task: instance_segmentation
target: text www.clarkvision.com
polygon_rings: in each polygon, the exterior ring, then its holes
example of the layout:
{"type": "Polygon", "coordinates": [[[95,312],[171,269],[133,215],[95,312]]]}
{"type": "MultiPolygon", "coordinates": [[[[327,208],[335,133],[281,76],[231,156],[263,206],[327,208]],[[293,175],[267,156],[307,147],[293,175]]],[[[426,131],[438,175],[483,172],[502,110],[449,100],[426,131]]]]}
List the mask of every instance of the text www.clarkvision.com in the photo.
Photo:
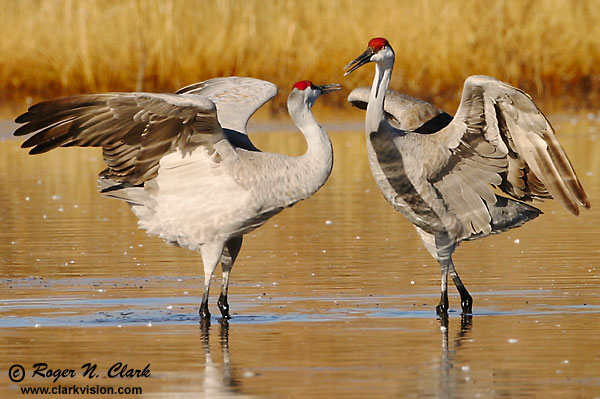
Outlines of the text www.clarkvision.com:
{"type": "Polygon", "coordinates": [[[94,385],[87,385],[81,386],[71,385],[67,386],[63,385],[56,385],[58,386],[46,387],[40,387],[22,386],[20,389],[22,395],[142,395],[142,388],[138,386],[124,386],[118,387],[94,385]]]}

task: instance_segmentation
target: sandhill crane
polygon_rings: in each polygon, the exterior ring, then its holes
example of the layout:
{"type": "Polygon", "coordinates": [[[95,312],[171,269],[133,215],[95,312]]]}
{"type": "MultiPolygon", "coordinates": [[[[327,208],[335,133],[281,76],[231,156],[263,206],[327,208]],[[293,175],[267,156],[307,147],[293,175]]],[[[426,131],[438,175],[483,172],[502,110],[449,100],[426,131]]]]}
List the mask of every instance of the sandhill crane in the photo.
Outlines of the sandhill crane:
{"type": "Polygon", "coordinates": [[[451,255],[461,241],[475,239],[517,227],[538,216],[542,211],[521,201],[554,198],[574,215],[579,215],[579,206],[590,207],[588,199],[564,151],[559,144],[549,123],[526,93],[488,76],[471,76],[466,79],[460,105],[454,118],[428,103],[388,91],[395,55],[388,41],[383,38],[373,38],[363,53],[345,67],[345,75],[370,62],[376,63],[375,77],[367,99],[364,89],[351,93],[349,100],[360,107],[366,106],[365,130],[368,156],[373,176],[388,202],[414,225],[428,251],[441,265],[441,298],[436,310],[439,316],[448,315],[447,278],[449,273],[460,294],[463,314],[472,313],[472,298],[456,272],[451,255]],[[512,198],[496,195],[496,188],[512,198]]]}
{"type": "Polygon", "coordinates": [[[230,318],[227,298],[229,275],[241,247],[243,235],[262,225],[272,216],[315,193],[326,181],[332,168],[333,152],[329,137],[312,115],[311,108],[319,95],[340,89],[338,85],[317,86],[308,81],[295,82],[287,102],[290,116],[307,140],[307,153],[297,157],[258,151],[246,134],[247,122],[257,109],[277,94],[277,87],[271,83],[251,78],[230,77],[213,79],[185,87],[174,94],[145,93],[141,92],[94,94],[55,99],[37,104],[16,119],[16,123],[26,123],[13,133],[17,136],[37,132],[21,145],[32,148],[29,154],[39,154],[61,146],[89,146],[102,147],[106,169],[100,173],[99,186],[105,195],[127,201],[139,219],[138,226],[151,235],[157,235],[169,242],[201,253],[204,269],[204,291],[199,312],[203,321],[210,321],[208,302],[211,277],[220,260],[222,264],[223,277],[220,295],[217,304],[224,319],[230,318]]]}

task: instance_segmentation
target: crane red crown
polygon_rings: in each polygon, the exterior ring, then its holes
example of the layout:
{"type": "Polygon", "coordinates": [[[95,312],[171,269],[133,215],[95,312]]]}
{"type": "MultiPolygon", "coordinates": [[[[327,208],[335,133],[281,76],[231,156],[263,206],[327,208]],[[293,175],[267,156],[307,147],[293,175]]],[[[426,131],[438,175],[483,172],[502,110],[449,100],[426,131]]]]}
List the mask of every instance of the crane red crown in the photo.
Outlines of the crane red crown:
{"type": "Polygon", "coordinates": [[[312,82],[307,80],[303,80],[305,81],[300,81],[294,84],[293,87],[294,88],[295,88],[302,91],[305,90],[305,89],[313,86],[312,82]]]}
{"type": "Polygon", "coordinates": [[[371,39],[368,44],[368,47],[376,51],[382,50],[381,49],[386,46],[389,46],[389,42],[384,38],[378,37],[371,39]]]}

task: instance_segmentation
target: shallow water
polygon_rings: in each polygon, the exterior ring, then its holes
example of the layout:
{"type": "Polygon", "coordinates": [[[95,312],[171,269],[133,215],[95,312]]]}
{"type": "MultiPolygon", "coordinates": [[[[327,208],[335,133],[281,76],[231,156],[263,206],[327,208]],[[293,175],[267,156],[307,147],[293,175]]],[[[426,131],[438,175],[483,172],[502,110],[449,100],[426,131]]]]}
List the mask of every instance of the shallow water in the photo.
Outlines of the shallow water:
{"type": "MultiPolygon", "coordinates": [[[[596,115],[551,117],[594,207],[576,219],[551,201],[539,205],[545,214],[521,228],[496,236],[463,244],[455,254],[455,265],[474,298],[474,317],[461,321],[458,296],[452,292],[448,327],[435,318],[435,307],[439,298],[439,267],[428,255],[412,227],[386,203],[370,176],[361,131],[333,131],[335,166],[329,182],[313,197],[280,214],[247,237],[231,277],[230,304],[235,317],[225,326],[215,317],[209,330],[199,328],[197,312],[202,271],[200,256],[187,250],[172,247],[136,228],[136,220],[124,203],[102,198],[96,193],[95,176],[102,169],[101,154],[95,149],[63,149],[31,158],[14,140],[0,141],[0,202],[5,207],[0,217],[0,398],[22,398],[20,387],[92,386],[107,387],[141,387],[144,394],[119,397],[274,397],[466,397],[600,397],[600,228],[597,223],[600,192],[600,123],[596,115]],[[107,369],[119,361],[141,371],[149,363],[150,378],[107,378],[107,369]],[[45,362],[51,369],[76,369],[76,376],[57,380],[32,375],[34,363],[45,362]],[[7,377],[12,364],[24,365],[26,377],[17,384],[7,377]],[[83,377],[82,364],[98,364],[98,379],[83,377]]],[[[263,150],[299,154],[305,149],[301,135],[259,131],[251,139],[263,150]]],[[[211,300],[212,315],[218,315],[214,294],[211,300]]],[[[93,395],[54,395],[61,398],[93,395]]]]}

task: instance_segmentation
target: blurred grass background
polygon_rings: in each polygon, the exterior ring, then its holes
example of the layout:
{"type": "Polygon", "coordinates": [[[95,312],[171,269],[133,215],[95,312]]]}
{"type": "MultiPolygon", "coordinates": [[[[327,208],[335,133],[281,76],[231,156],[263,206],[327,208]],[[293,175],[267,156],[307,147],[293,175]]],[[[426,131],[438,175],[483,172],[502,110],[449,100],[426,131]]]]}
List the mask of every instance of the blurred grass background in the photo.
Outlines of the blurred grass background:
{"type": "MultiPolygon", "coordinates": [[[[112,91],[173,91],[190,83],[218,76],[251,76],[272,81],[280,87],[280,96],[271,106],[272,111],[281,111],[290,87],[296,80],[309,79],[317,83],[343,83],[346,93],[353,87],[370,84],[374,67],[364,68],[345,78],[341,67],[362,52],[371,36],[387,37],[397,53],[392,88],[434,102],[452,112],[456,109],[464,79],[471,74],[488,74],[520,87],[530,93],[538,105],[563,107],[572,110],[597,107],[600,87],[600,1],[536,0],[459,1],[449,0],[400,1],[396,0],[321,0],[301,1],[279,0],[0,0],[0,105],[22,111],[28,102],[76,93],[112,91]]],[[[345,105],[345,95],[328,95],[322,101],[333,107],[345,105]]]]}

